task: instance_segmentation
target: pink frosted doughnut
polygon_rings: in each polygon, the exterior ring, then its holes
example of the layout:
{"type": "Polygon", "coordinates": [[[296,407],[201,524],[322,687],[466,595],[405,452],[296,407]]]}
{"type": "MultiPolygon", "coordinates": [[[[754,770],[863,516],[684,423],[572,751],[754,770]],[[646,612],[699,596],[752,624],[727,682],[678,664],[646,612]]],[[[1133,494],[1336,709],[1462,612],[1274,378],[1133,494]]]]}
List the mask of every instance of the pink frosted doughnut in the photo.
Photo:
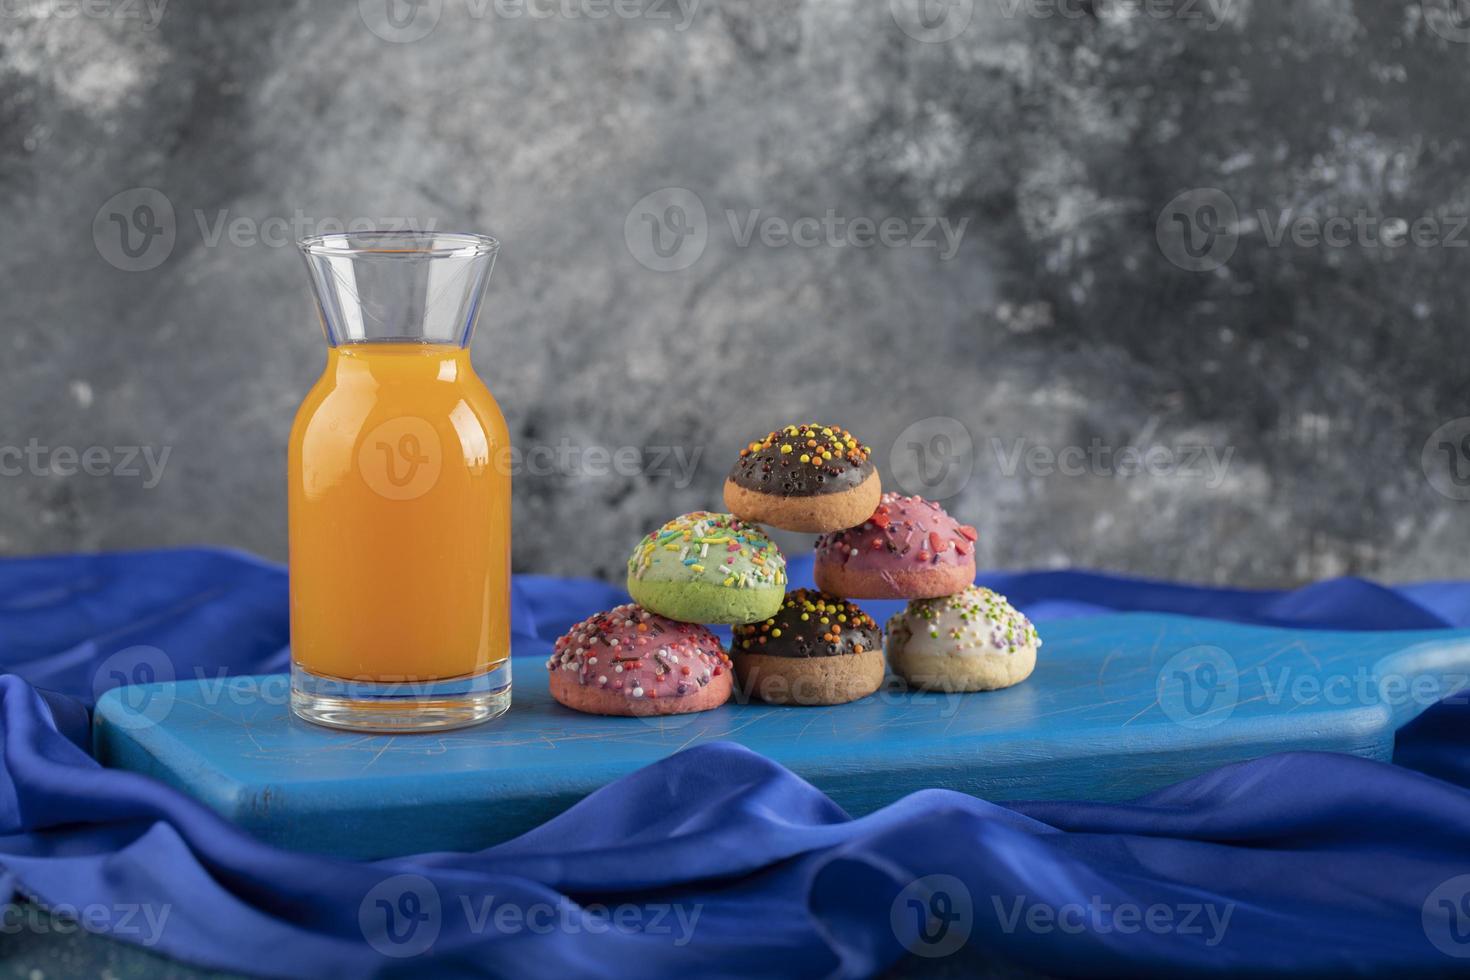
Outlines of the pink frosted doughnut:
{"type": "Polygon", "coordinates": [[[551,695],[564,706],[587,713],[607,715],[661,715],[701,711],[724,704],[732,689],[730,660],[716,636],[702,626],[670,620],[629,603],[585,619],[556,641],[547,665],[551,695]]]}
{"type": "Polygon", "coordinates": [[[976,572],[974,550],[977,534],[973,527],[960,524],[936,503],[917,497],[885,492],[872,516],[859,526],[821,536],[816,543],[815,581],[824,592],[848,598],[914,599],[940,597],[961,592],[973,582],[976,572]]]}

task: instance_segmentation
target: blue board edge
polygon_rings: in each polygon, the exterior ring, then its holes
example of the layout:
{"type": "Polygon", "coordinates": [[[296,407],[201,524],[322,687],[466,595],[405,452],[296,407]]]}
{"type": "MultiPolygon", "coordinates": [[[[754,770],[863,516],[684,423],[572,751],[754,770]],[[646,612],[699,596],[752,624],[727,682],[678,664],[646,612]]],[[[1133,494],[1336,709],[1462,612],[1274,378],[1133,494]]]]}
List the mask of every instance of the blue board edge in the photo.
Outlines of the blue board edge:
{"type": "MultiPolygon", "coordinates": [[[[1366,705],[1325,713],[1304,728],[1291,718],[1253,719],[1228,739],[1171,730],[1165,743],[1145,729],[1100,736],[1107,745],[1090,744],[1082,751],[1065,736],[1031,741],[1036,753],[999,767],[960,751],[941,757],[918,753],[781,753],[779,760],[857,816],[917,789],[940,786],[1000,801],[1020,799],[1127,800],[1220,765],[1289,750],[1343,751],[1377,760],[1391,759],[1394,733],[1428,705],[1411,700],[1397,705],[1366,705]]],[[[412,819],[417,850],[474,850],[528,831],[613,779],[642,765],[615,766],[591,775],[538,773],[534,785],[504,783],[495,788],[493,806],[487,807],[483,786],[466,779],[462,794],[438,792],[429,807],[410,795],[400,804],[371,795],[355,800],[349,784],[336,783],[328,794],[321,783],[302,781],[245,785],[216,770],[204,755],[181,753],[178,741],[162,746],[163,732],[130,724],[133,715],[117,690],[99,700],[94,721],[94,748],[104,764],[153,776],[190,794],[262,838],[287,847],[360,858],[405,853],[401,844],[382,843],[381,827],[412,819]]],[[[1470,687],[1470,631],[1423,631],[1400,635],[1408,645],[1370,663],[1372,674],[1431,679],[1446,694],[1470,687]]],[[[1119,620],[1186,620],[1190,618],[1129,614],[1096,618],[1099,634],[1119,627],[1119,620]]],[[[226,683],[259,683],[259,679],[235,678],[226,683]]],[[[975,749],[982,754],[1003,736],[975,749]]],[[[1074,619],[1071,631],[1089,627],[1074,619]]],[[[755,703],[739,710],[768,710],[755,703]]]]}

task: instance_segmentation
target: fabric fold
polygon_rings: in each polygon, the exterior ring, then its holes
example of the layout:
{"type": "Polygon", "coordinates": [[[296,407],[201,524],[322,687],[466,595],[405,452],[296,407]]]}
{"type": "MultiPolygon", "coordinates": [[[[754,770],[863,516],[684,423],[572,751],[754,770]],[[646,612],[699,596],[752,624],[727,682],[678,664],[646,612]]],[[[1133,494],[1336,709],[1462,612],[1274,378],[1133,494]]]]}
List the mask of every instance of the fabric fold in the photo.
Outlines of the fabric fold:
{"type": "MultiPolygon", "coordinates": [[[[1401,735],[1398,766],[1338,755],[1291,753],[1226,767],[1127,803],[994,803],[944,790],[923,790],[857,819],[785,768],[732,742],[695,746],[614,782],[523,837],[474,854],[427,854],[363,864],[280,850],[253,839],[201,804],[147,777],[102,769],[87,753],[85,705],[109,685],[108,659],[139,647],[166,649],[181,673],[256,671],[285,662],[284,575],[278,567],[230,552],[206,551],[0,561],[0,709],[0,870],[5,886],[55,909],[87,909],[90,928],[195,964],[271,976],[872,976],[904,956],[944,955],[971,968],[998,961],[1061,976],[1327,974],[1458,975],[1470,959],[1470,731],[1463,702],[1438,705],[1401,735]]],[[[1344,579],[1285,594],[1213,590],[1078,573],[1042,572],[983,576],[1027,610],[1145,609],[1311,628],[1402,629],[1468,624],[1470,585],[1451,583],[1396,589],[1344,579]]],[[[540,639],[621,596],[615,586],[522,576],[517,582],[517,638],[540,639]]]]}

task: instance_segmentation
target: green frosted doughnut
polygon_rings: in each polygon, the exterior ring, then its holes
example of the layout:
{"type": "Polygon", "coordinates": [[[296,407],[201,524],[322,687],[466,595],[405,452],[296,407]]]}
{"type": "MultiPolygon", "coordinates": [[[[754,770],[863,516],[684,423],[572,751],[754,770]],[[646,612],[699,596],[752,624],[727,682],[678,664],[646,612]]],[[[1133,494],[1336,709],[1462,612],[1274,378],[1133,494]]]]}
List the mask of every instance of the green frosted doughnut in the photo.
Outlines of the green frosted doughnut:
{"type": "Polygon", "coordinates": [[[740,624],[766,620],[780,608],[786,585],[785,560],[773,542],[759,529],[728,514],[699,511],[680,516],[645,536],[629,558],[627,588],[633,600],[651,612],[684,622],[740,624]]]}

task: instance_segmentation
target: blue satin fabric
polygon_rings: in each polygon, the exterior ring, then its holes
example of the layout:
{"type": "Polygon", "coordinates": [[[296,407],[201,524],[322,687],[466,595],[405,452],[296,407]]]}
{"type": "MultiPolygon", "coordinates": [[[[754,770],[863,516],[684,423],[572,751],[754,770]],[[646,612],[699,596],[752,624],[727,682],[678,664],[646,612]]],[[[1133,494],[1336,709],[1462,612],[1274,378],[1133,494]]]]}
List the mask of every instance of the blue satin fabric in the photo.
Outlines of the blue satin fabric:
{"type": "MultiPolygon", "coordinates": [[[[108,655],[141,644],[171,651],[179,674],[281,670],[288,662],[284,571],[248,556],[216,550],[0,561],[0,727],[0,874],[9,890],[53,907],[83,910],[90,927],[197,964],[275,976],[870,976],[912,951],[934,953],[969,931],[948,962],[1007,961],[1049,973],[1087,976],[1270,973],[1462,975],[1470,971],[1470,876],[1470,805],[1470,714],[1462,702],[1438,705],[1402,734],[1395,766],[1335,755],[1285,754],[1222,769],[1128,804],[1038,803],[1001,806],[942,789],[916,793],[871,816],[852,820],[824,796],[776,764],[731,743],[692,748],[607,787],[534,832],[486,851],[353,863],[277,850],[251,839],[195,801],[138,775],[101,769],[86,752],[87,706],[114,678],[93,679],[108,655]],[[385,910],[434,934],[432,945],[392,944],[374,931],[385,910]]],[[[1212,590],[1068,571],[981,576],[1039,619],[1122,610],[1156,610],[1303,628],[1416,629],[1470,625],[1470,583],[1441,583],[1392,588],[1342,579],[1287,593],[1212,590]]],[[[625,596],[605,584],[519,576],[513,614],[518,653],[539,655],[566,625],[625,596]]],[[[793,581],[810,581],[810,562],[796,561],[793,581]]]]}

